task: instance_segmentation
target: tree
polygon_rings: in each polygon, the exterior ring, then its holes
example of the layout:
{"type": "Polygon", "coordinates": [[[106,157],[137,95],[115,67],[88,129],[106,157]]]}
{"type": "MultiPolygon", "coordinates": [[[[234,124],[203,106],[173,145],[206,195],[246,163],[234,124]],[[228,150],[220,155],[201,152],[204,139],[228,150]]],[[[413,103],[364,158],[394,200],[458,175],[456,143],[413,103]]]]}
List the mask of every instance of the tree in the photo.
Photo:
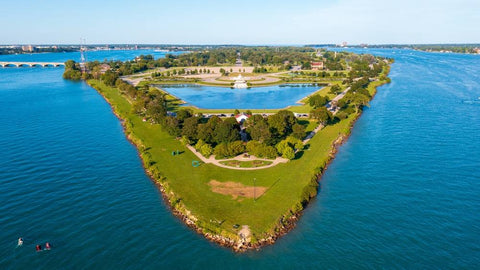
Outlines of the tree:
{"type": "Polygon", "coordinates": [[[271,146],[268,146],[264,144],[257,141],[252,140],[247,143],[246,147],[246,151],[250,154],[260,158],[268,158],[273,159],[277,157],[277,152],[275,148],[271,146]]]}
{"type": "Polygon", "coordinates": [[[257,114],[250,117],[246,122],[246,130],[250,137],[254,140],[265,143],[270,144],[272,141],[272,136],[267,120],[260,115],[257,114]]]}
{"type": "Polygon", "coordinates": [[[177,117],[178,121],[183,122],[184,122],[184,120],[190,117],[192,117],[193,113],[193,111],[189,109],[179,109],[177,113],[177,117]]]}
{"type": "Polygon", "coordinates": [[[162,101],[163,100],[156,99],[151,101],[146,105],[146,114],[152,118],[155,123],[160,123],[162,119],[166,116],[166,109],[162,101]]]}
{"type": "Polygon", "coordinates": [[[177,137],[180,135],[181,131],[179,126],[179,122],[176,117],[168,116],[164,118],[164,125],[163,125],[166,131],[171,135],[177,137]]]}
{"type": "Polygon", "coordinates": [[[310,61],[304,61],[302,64],[301,68],[304,69],[311,69],[311,65],[310,61]]]}
{"type": "Polygon", "coordinates": [[[185,145],[191,145],[193,142],[185,136],[182,136],[181,141],[182,144],[185,145]]]}
{"type": "Polygon", "coordinates": [[[368,103],[370,99],[366,96],[362,94],[358,93],[356,94],[355,94],[353,98],[350,102],[355,108],[355,112],[358,113],[359,109],[360,109],[364,106],[368,106],[368,103]]]}
{"type": "Polygon", "coordinates": [[[273,131],[275,133],[280,137],[284,137],[291,132],[292,128],[292,126],[296,123],[296,119],[293,113],[293,112],[286,110],[281,110],[276,113],[276,114],[268,116],[268,123],[270,127],[273,131]]]}
{"type": "Polygon", "coordinates": [[[310,106],[314,107],[312,108],[317,108],[325,105],[329,101],[328,97],[324,96],[322,96],[317,94],[309,97],[308,101],[310,106]]]}
{"type": "Polygon", "coordinates": [[[75,70],[79,70],[76,67],[76,62],[73,60],[67,60],[65,63],[65,69],[68,70],[66,69],[75,70]]]}
{"type": "Polygon", "coordinates": [[[235,156],[237,155],[245,152],[245,146],[243,142],[241,141],[235,141],[233,142],[228,144],[229,148],[229,151],[231,155],[235,156]]]}
{"type": "Polygon", "coordinates": [[[310,112],[310,117],[316,119],[318,122],[319,123],[323,125],[327,125],[329,123],[333,120],[333,116],[331,112],[325,107],[321,107],[315,109],[310,112]]]}
{"type": "Polygon", "coordinates": [[[290,147],[287,147],[283,153],[282,156],[284,158],[291,160],[295,158],[295,154],[294,150],[290,147]]]}
{"type": "Polygon", "coordinates": [[[295,150],[301,150],[303,149],[303,145],[302,141],[298,139],[291,136],[288,137],[277,144],[276,147],[277,151],[281,154],[283,154],[288,147],[289,147],[295,150]]]}
{"type": "Polygon", "coordinates": [[[223,143],[232,142],[238,140],[240,140],[239,127],[237,122],[235,118],[228,118],[216,125],[214,132],[214,141],[217,143],[223,143]]]}
{"type": "Polygon", "coordinates": [[[102,76],[101,74],[101,79],[106,85],[113,86],[115,85],[115,81],[119,78],[118,74],[112,71],[108,70],[102,76]]]}
{"type": "Polygon", "coordinates": [[[293,125],[292,130],[292,136],[298,139],[303,139],[305,136],[305,128],[304,126],[297,123],[293,125]]]}
{"type": "Polygon", "coordinates": [[[140,115],[144,113],[145,109],[145,101],[142,99],[138,99],[133,103],[132,110],[135,114],[139,114],[140,115]]]}
{"type": "Polygon", "coordinates": [[[282,157],[289,159],[293,159],[295,156],[295,149],[300,150],[304,149],[303,148],[303,144],[300,140],[293,137],[287,137],[287,138],[278,143],[276,146],[277,151],[282,155],[282,157]]]}
{"type": "Polygon", "coordinates": [[[235,109],[234,113],[235,115],[239,115],[240,113],[241,112],[237,109],[235,109]]]}
{"type": "Polygon", "coordinates": [[[200,151],[201,147],[206,144],[202,139],[199,139],[195,145],[194,148],[198,151],[200,151]]]}
{"type": "Polygon", "coordinates": [[[212,155],[213,151],[213,150],[212,146],[208,144],[204,144],[200,149],[200,153],[205,157],[208,158],[212,155]]]}
{"type": "Polygon", "coordinates": [[[217,159],[218,158],[223,158],[230,157],[229,154],[228,145],[225,143],[220,143],[222,144],[218,144],[214,149],[214,153],[217,159]]]}
{"type": "Polygon", "coordinates": [[[197,132],[199,119],[196,117],[191,117],[184,120],[182,131],[182,136],[184,136],[191,140],[196,140],[197,138],[197,132]]]}
{"type": "Polygon", "coordinates": [[[296,138],[292,136],[290,136],[286,138],[286,140],[293,149],[298,150],[302,150],[304,146],[302,141],[301,140],[296,138]]]}
{"type": "Polygon", "coordinates": [[[129,97],[133,99],[135,98],[137,93],[137,89],[133,86],[129,84],[125,87],[125,92],[129,97]]]}
{"type": "Polygon", "coordinates": [[[331,94],[335,94],[336,95],[340,94],[342,90],[340,86],[336,84],[332,86],[331,85],[330,92],[331,94]]]}
{"type": "Polygon", "coordinates": [[[63,75],[64,80],[65,79],[72,80],[80,80],[82,77],[82,73],[78,70],[66,70],[63,75]]]}
{"type": "Polygon", "coordinates": [[[215,143],[214,137],[214,133],[217,125],[223,121],[217,116],[214,116],[210,118],[206,124],[200,124],[198,125],[197,134],[197,138],[206,142],[207,143],[211,144],[215,143]]]}

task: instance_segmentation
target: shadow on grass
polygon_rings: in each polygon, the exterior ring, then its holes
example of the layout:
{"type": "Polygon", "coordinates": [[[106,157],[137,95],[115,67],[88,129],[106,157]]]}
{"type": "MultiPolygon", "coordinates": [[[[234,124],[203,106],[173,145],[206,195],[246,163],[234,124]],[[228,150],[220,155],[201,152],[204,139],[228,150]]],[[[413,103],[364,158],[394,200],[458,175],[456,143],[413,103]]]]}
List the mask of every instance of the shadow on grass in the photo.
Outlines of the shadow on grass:
{"type": "Polygon", "coordinates": [[[301,119],[297,120],[298,124],[305,126],[308,126],[310,122],[308,120],[304,120],[301,119]]]}
{"type": "Polygon", "coordinates": [[[304,153],[303,149],[302,151],[300,151],[295,154],[295,158],[292,160],[297,160],[301,158],[304,154],[304,153]]]}

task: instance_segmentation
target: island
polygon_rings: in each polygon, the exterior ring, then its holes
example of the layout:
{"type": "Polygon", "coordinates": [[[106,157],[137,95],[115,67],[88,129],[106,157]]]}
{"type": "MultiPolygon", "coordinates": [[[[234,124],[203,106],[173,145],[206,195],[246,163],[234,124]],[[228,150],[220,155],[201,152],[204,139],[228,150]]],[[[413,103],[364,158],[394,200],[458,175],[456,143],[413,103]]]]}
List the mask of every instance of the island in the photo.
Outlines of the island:
{"type": "Polygon", "coordinates": [[[146,172],[158,186],[172,212],[192,228],[210,240],[239,252],[258,248],[270,244],[293,228],[308,203],[317,193],[321,176],[334,156],[338,147],[346,140],[356,120],[374,96],[377,87],[391,81],[387,76],[394,60],[367,54],[363,55],[308,47],[278,47],[221,46],[157,59],[149,55],[142,55],[130,61],[113,61],[78,63],[72,60],[66,61],[64,78],[76,80],[83,79],[103,96],[122,123],[127,137],[137,148],[146,172]],[[277,85],[277,91],[282,91],[282,86],[294,84],[315,86],[315,91],[291,106],[275,109],[255,108],[255,103],[248,108],[213,109],[194,106],[169,93],[167,85],[194,85],[221,87],[238,91],[252,91],[257,87],[277,85]]]}

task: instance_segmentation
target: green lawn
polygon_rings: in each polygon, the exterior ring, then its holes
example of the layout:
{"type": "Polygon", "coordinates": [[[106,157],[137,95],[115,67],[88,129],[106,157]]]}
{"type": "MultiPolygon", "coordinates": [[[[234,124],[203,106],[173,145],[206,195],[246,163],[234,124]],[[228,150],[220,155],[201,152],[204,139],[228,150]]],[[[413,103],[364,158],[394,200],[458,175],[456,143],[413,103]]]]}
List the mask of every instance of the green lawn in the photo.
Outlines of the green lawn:
{"type": "Polygon", "coordinates": [[[251,161],[242,161],[234,160],[231,160],[227,161],[223,161],[219,163],[232,167],[246,168],[261,167],[266,166],[272,164],[272,162],[270,161],[257,160],[251,161]]]}
{"type": "MultiPolygon", "coordinates": [[[[160,173],[167,194],[175,204],[174,207],[185,213],[190,213],[198,219],[197,225],[207,230],[236,239],[237,229],[233,228],[234,224],[248,225],[253,235],[253,242],[259,239],[272,234],[283,216],[291,215],[293,211],[298,211],[300,202],[306,187],[314,185],[314,178],[324,167],[329,158],[332,144],[340,134],[347,134],[356,115],[352,115],[348,118],[334,125],[326,127],[313,137],[307,150],[299,154],[301,157],[284,164],[280,164],[271,168],[252,171],[241,171],[222,168],[209,164],[204,164],[195,168],[191,163],[198,158],[179,142],[163,131],[159,125],[142,122],[142,118],[131,113],[131,104],[120,94],[116,88],[108,87],[99,81],[90,80],[89,84],[100,92],[109,102],[120,117],[126,120],[126,133],[137,144],[144,161],[150,160],[152,165],[145,164],[147,170],[160,173]],[[212,192],[207,182],[214,180],[224,182],[229,181],[241,183],[248,186],[252,186],[255,177],[257,186],[264,186],[270,189],[254,203],[254,199],[233,200],[232,197],[212,192]],[[171,152],[178,149],[184,153],[172,157],[171,152]]],[[[308,129],[313,128],[307,123],[308,129]]]]}

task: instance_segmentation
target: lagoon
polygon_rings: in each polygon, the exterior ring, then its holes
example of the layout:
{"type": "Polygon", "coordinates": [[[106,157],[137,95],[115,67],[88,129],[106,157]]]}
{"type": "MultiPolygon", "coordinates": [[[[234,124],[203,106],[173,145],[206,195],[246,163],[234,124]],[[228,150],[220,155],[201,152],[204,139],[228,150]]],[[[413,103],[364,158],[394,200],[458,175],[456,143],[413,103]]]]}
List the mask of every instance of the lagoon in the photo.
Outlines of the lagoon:
{"type": "Polygon", "coordinates": [[[237,89],[226,87],[207,86],[191,84],[185,84],[183,85],[158,85],[158,87],[180,99],[186,102],[188,106],[193,106],[204,109],[279,109],[294,105],[298,105],[298,101],[319,90],[322,86],[315,84],[287,84],[270,86],[256,87],[245,89],[237,89]]]}

